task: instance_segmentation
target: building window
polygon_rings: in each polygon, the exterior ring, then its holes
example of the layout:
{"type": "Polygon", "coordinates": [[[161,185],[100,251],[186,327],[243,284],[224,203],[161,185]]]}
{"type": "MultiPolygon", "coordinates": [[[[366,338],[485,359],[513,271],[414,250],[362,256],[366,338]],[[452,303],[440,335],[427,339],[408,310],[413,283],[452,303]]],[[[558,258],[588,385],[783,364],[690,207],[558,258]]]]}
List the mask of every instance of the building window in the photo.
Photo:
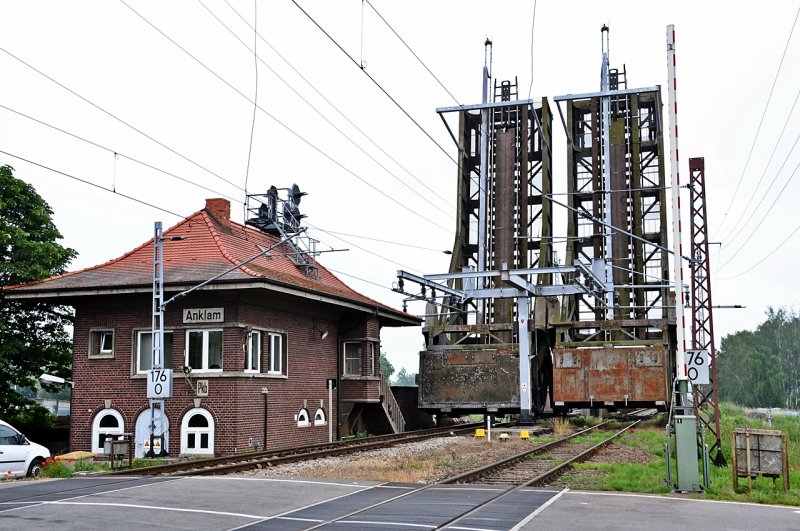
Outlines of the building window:
{"type": "Polygon", "coordinates": [[[271,333],[269,335],[269,364],[268,373],[284,375],[286,374],[286,359],[287,355],[286,334],[271,333]]]}
{"type": "Polygon", "coordinates": [[[344,375],[361,375],[361,359],[362,351],[361,342],[344,342],[344,375]]]}
{"type": "Polygon", "coordinates": [[[304,408],[300,410],[297,416],[297,423],[298,427],[305,427],[310,425],[308,411],[304,408]]]}
{"type": "Polygon", "coordinates": [[[252,331],[248,334],[249,338],[247,342],[245,365],[245,371],[254,372],[260,372],[261,346],[261,332],[257,331],[252,331]]]}
{"type": "MultiPolygon", "coordinates": [[[[138,331],[136,337],[136,343],[137,347],[136,354],[136,373],[145,373],[152,368],[152,331],[138,331]]],[[[162,368],[173,368],[173,350],[174,338],[172,332],[164,332],[164,345],[162,345],[162,368]]]]}
{"type": "Polygon", "coordinates": [[[113,437],[124,433],[124,422],[122,416],[118,411],[111,409],[104,409],[95,416],[92,426],[92,453],[103,453],[105,440],[109,436],[113,437]]]}
{"type": "Polygon", "coordinates": [[[94,330],[90,331],[90,346],[89,357],[106,358],[114,357],[114,331],[110,329],[105,330],[94,330]]]}
{"type": "Polygon", "coordinates": [[[194,408],[186,413],[183,418],[181,425],[181,454],[203,454],[214,455],[214,420],[211,414],[207,410],[200,408],[194,408]]]}
{"type": "Polygon", "coordinates": [[[324,410],[322,408],[318,408],[316,411],[314,419],[314,424],[315,426],[322,425],[326,425],[326,419],[324,410]]]}
{"type": "Polygon", "coordinates": [[[370,371],[370,376],[376,376],[375,350],[375,344],[371,342],[368,344],[370,371]]]}
{"type": "Polygon", "coordinates": [[[223,331],[218,329],[211,329],[207,330],[186,330],[186,355],[185,364],[194,370],[201,371],[221,371],[223,367],[222,348],[223,331]]]}

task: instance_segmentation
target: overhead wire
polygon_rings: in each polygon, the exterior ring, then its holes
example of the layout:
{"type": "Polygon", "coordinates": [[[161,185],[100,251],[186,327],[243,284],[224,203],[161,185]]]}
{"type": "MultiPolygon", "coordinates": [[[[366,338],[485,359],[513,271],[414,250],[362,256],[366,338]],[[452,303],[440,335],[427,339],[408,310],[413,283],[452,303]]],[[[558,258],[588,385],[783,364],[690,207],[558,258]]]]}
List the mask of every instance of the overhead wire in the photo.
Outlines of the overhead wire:
{"type": "MultiPolygon", "coordinates": [[[[369,142],[384,155],[418,183],[437,197],[443,201],[445,205],[452,210],[453,207],[449,204],[448,200],[431,188],[421,179],[415,175],[400,162],[384,149],[373,139],[373,135],[369,135],[350,119],[346,113],[342,111],[321,91],[310,81],[264,37],[261,33],[257,32],[258,37],[304,82],[321,98],[337,112],[344,120],[364,137],[369,142]]],[[[228,6],[245,24],[250,25],[247,20],[228,0],[224,0],[228,6]]]]}
{"type": "Polygon", "coordinates": [[[188,162],[215,177],[240,190],[243,190],[240,186],[216,173],[204,166],[171,148],[162,142],[96,104],[37,68],[0,46],[0,50],[17,61],[60,87],[91,106],[141,135],[188,162]]]}
{"type": "MultiPolygon", "coordinates": [[[[256,56],[258,60],[268,69],[290,90],[302,101],[307,105],[357,149],[385,171],[394,179],[413,193],[439,211],[448,216],[450,215],[443,210],[439,204],[434,203],[404,181],[393,172],[374,157],[341,129],[337,126],[321,111],[307,99],[260,57],[256,56]]],[[[227,25],[201,0],[199,0],[200,5],[204,7],[215,20],[221,25],[238,41],[249,51],[252,51],[246,43],[227,25]]]]}
{"type": "MultiPolygon", "coordinates": [[[[439,253],[444,253],[446,254],[444,250],[431,248],[418,245],[393,241],[371,237],[336,231],[325,229],[324,232],[334,236],[339,236],[339,235],[383,243],[411,248],[439,253]]],[[[322,230],[321,228],[316,230],[322,230]]]]}
{"type": "MultiPolygon", "coordinates": [[[[257,108],[271,119],[309,147],[337,166],[363,183],[413,215],[445,231],[450,231],[446,228],[394,198],[365,179],[321,149],[264,108],[258,104],[257,108]]],[[[210,73],[248,102],[254,103],[250,98],[207,65],[201,61],[132,7],[124,0],[119,1],[140,18],[148,25],[210,73]]]]}
{"type": "Polygon", "coordinates": [[[247,158],[247,162],[244,189],[246,196],[248,192],[248,183],[253,143],[256,118],[258,105],[258,85],[259,79],[258,74],[257,33],[257,0],[254,0],[254,21],[253,25],[254,29],[254,36],[253,53],[255,80],[254,85],[254,92],[253,109],[250,133],[250,138],[247,158]]]}
{"type": "Polygon", "coordinates": [[[799,161],[790,175],[783,187],[778,193],[773,201],[767,209],[767,211],[758,223],[753,229],[743,243],[739,245],[733,255],[729,256],[727,260],[717,268],[717,271],[721,270],[735,258],[742,250],[746,248],[746,245],[755,234],[771,212],[774,205],[782,196],[783,192],[790,183],[800,168],[800,163],[799,161]]]}
{"type": "Polygon", "coordinates": [[[431,70],[422,60],[418,55],[397,32],[394,28],[374,6],[369,0],[365,0],[367,4],[398,39],[442,88],[453,100],[457,105],[463,107],[463,106],[452,93],[431,70]]]}
{"type": "Polygon", "coordinates": [[[375,86],[389,98],[402,113],[414,123],[419,130],[445,154],[445,156],[458,166],[458,161],[450,155],[446,149],[440,144],[410,115],[408,111],[375,80],[328,32],[295,0],[291,0],[294,4],[322,33],[355,65],[372,81],[375,86]]]}
{"type": "Polygon", "coordinates": [[[770,259],[787,243],[791,240],[800,229],[800,225],[798,225],[783,241],[769,252],[758,262],[747,269],[735,275],[718,279],[721,280],[729,280],[737,278],[748,273],[770,259]]]}
{"type": "Polygon", "coordinates": [[[772,160],[787,128],[790,119],[800,96],[800,90],[798,90],[791,110],[787,117],[780,135],[771,154],[753,194],[751,194],[745,207],[742,211],[742,215],[737,216],[737,221],[732,230],[720,240],[726,243],[736,239],[744,230],[758,210],[772,188],[800,140],[800,135],[797,136],[791,148],[784,159],[766,190],[746,220],[744,215],[748,210],[755,196],[755,191],[757,191],[763,181],[772,160]],[[740,227],[739,223],[745,220],[740,227]]]}
{"type": "Polygon", "coordinates": [[[185,216],[148,202],[103,186],[59,170],[53,168],[7,151],[0,150],[1,153],[27,163],[61,175],[82,183],[136,202],[141,204],[180,218],[185,218],[185,216]]]}
{"type": "Polygon", "coordinates": [[[239,200],[228,195],[186,178],[167,171],[125,154],[115,149],[113,149],[73,133],[11,108],[4,105],[0,104],[0,108],[15,114],[66,135],[113,154],[115,157],[120,157],[186,183],[213,193],[221,197],[227,198],[232,201],[237,201],[239,200]]]}
{"type": "Polygon", "coordinates": [[[780,60],[779,66],[772,83],[771,89],[752,143],[744,166],[742,172],[735,188],[734,193],[724,213],[720,223],[724,223],[729,211],[734,202],[741,185],[762,128],[766,113],[772,98],[776,84],[784,63],[784,60],[792,38],[800,12],[800,7],[799,5],[796,14],[780,60]]]}

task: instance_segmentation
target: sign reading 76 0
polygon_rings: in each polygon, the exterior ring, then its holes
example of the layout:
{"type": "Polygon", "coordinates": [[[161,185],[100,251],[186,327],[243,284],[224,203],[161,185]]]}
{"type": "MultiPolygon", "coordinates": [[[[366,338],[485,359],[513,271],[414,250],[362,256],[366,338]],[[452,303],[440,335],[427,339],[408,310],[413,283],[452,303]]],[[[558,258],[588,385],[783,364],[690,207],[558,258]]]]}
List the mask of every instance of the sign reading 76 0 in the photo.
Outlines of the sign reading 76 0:
{"type": "Polygon", "coordinates": [[[687,375],[693,384],[698,385],[705,385],[710,383],[709,374],[709,356],[707,350],[686,350],[685,357],[687,368],[687,375]]]}

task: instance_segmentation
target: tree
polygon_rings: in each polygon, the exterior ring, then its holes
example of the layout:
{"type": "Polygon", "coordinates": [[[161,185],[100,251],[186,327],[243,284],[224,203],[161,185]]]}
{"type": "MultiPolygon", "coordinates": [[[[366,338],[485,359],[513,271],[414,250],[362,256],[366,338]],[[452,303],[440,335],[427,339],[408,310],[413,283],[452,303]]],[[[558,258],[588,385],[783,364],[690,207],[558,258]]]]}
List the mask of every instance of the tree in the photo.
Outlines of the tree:
{"type": "Polygon", "coordinates": [[[402,386],[416,386],[416,373],[408,373],[404,366],[398,373],[393,385],[402,386]]]}
{"type": "Polygon", "coordinates": [[[741,331],[723,338],[717,357],[717,377],[721,399],[733,401],[745,406],[760,407],[782,406],[796,410],[800,404],[800,315],[791,310],[768,308],[766,321],[760,324],[755,331],[741,331]]]}
{"type": "Polygon", "coordinates": [[[33,387],[39,375],[45,372],[64,377],[70,377],[71,353],[71,339],[65,327],[72,323],[72,312],[67,308],[49,303],[7,300],[3,287],[40,280],[66,272],[66,265],[77,255],[75,250],[61,246],[57,241],[62,237],[52,220],[53,211],[32,186],[14,177],[12,167],[0,165],[0,374],[0,417],[9,418],[24,411],[32,406],[32,402],[16,392],[15,387],[33,387]]]}
{"type": "Polygon", "coordinates": [[[391,376],[395,371],[393,366],[386,356],[386,352],[381,352],[380,359],[380,369],[381,373],[388,382],[391,376]]]}

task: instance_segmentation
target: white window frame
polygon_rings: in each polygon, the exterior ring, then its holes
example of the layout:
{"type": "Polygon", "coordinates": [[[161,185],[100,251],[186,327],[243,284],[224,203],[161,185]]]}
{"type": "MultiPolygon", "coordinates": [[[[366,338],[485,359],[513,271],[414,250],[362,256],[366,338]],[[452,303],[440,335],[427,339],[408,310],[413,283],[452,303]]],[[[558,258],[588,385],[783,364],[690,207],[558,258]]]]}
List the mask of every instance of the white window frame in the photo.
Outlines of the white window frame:
{"type": "Polygon", "coordinates": [[[374,342],[369,342],[369,354],[370,372],[370,376],[376,376],[375,350],[375,346],[374,342]]]}
{"type": "Polygon", "coordinates": [[[267,374],[276,375],[287,375],[286,366],[287,358],[286,354],[288,347],[286,344],[287,334],[271,332],[268,335],[269,358],[268,361],[267,374]],[[276,344],[280,347],[276,349],[276,344]]]}
{"type": "Polygon", "coordinates": [[[311,425],[309,418],[309,413],[304,407],[299,412],[297,416],[297,427],[307,427],[311,425]]]}
{"type": "MultiPolygon", "coordinates": [[[[362,368],[362,357],[363,353],[362,351],[363,345],[363,341],[345,341],[342,348],[343,360],[343,374],[346,376],[361,376],[362,368]],[[349,372],[348,365],[348,357],[347,346],[349,345],[357,345],[358,349],[358,355],[357,359],[358,363],[358,372],[349,372]]],[[[353,360],[357,358],[352,358],[353,360]]]]}
{"type": "MultiPolygon", "coordinates": [[[[135,374],[146,374],[148,369],[142,369],[142,356],[146,355],[149,360],[152,355],[152,346],[147,352],[143,353],[141,350],[142,343],[141,338],[143,334],[152,335],[152,329],[136,330],[135,333],[135,374]]],[[[166,346],[162,344],[162,363],[164,364],[164,368],[172,368],[172,366],[165,363],[166,359],[166,346]]],[[[173,357],[172,362],[174,365],[174,331],[164,331],[166,345],[166,336],[171,335],[173,339],[173,357]]]]}
{"type": "Polygon", "coordinates": [[[114,358],[115,342],[115,332],[113,328],[94,328],[90,330],[88,358],[114,358]],[[111,342],[110,349],[103,347],[106,339],[111,342]]]}
{"type": "Polygon", "coordinates": [[[180,452],[184,455],[213,455],[215,446],[215,424],[214,419],[210,412],[203,408],[192,408],[183,417],[181,423],[181,441],[180,452]],[[201,434],[208,433],[208,448],[194,448],[190,450],[188,447],[188,436],[190,433],[196,436],[195,441],[199,442],[201,434]],[[208,424],[208,428],[189,428],[188,424],[190,419],[198,414],[206,418],[208,424]]]}
{"type": "Polygon", "coordinates": [[[92,425],[91,442],[92,440],[92,452],[98,454],[104,453],[104,446],[96,446],[99,436],[101,433],[100,421],[105,417],[109,415],[115,417],[118,422],[118,427],[110,428],[103,427],[101,432],[107,435],[120,435],[124,433],[124,420],[120,412],[114,409],[103,409],[96,414],[93,420],[92,425]]]}
{"type": "Polygon", "coordinates": [[[191,366],[189,361],[190,333],[202,333],[202,352],[201,356],[202,362],[201,367],[192,367],[193,371],[204,372],[222,372],[224,365],[224,332],[222,328],[212,328],[204,329],[187,329],[185,336],[185,351],[184,366],[191,366]],[[209,335],[214,332],[218,332],[222,335],[221,354],[221,364],[220,368],[209,368],[209,335]]]}
{"type": "Polygon", "coordinates": [[[261,369],[262,339],[262,332],[257,330],[252,330],[247,335],[247,339],[245,361],[245,372],[258,373],[261,369]],[[255,353],[253,348],[254,344],[256,346],[255,353]]]}
{"type": "Polygon", "coordinates": [[[327,425],[326,416],[324,409],[318,408],[315,413],[314,420],[314,426],[322,426],[327,425]]]}

